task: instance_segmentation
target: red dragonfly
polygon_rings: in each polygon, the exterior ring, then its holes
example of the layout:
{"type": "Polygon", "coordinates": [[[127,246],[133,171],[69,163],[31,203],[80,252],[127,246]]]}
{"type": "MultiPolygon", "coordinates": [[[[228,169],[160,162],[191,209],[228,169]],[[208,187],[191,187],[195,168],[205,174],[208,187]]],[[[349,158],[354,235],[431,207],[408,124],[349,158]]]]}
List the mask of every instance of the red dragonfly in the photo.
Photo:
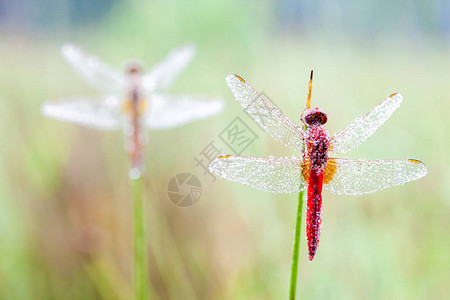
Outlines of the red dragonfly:
{"type": "Polygon", "coordinates": [[[414,159],[369,160],[329,157],[329,155],[342,154],[358,146],[376,131],[392,114],[400,105],[403,97],[398,93],[392,94],[369,112],[335,134],[330,138],[327,131],[323,125],[327,122],[327,114],[317,107],[310,109],[310,100],[312,80],[312,70],[311,72],[307,105],[301,116],[304,126],[298,125],[283,114],[279,108],[274,106],[240,76],[228,74],[226,81],[236,98],[261,128],[271,135],[274,139],[299,152],[301,157],[261,157],[226,155],[214,159],[209,166],[210,171],[221,177],[242,183],[258,189],[275,193],[293,193],[307,189],[307,204],[306,225],[309,259],[313,260],[318,247],[322,218],[322,186],[334,193],[354,195],[370,193],[418,179],[427,174],[427,168],[421,161],[414,159]]]}

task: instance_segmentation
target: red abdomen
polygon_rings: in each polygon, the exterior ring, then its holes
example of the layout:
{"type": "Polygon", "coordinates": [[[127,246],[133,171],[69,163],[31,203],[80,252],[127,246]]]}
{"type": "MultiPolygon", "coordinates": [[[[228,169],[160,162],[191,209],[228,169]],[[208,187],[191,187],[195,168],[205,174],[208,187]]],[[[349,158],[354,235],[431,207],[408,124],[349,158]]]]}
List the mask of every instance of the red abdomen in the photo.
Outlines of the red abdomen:
{"type": "Polygon", "coordinates": [[[304,158],[304,169],[303,171],[304,177],[308,182],[308,191],[306,215],[306,231],[309,253],[309,259],[312,261],[316,253],[318,245],[322,220],[322,193],[324,170],[328,157],[328,146],[329,144],[327,131],[321,126],[317,124],[313,126],[308,126],[305,139],[307,148],[304,158]]]}
{"type": "Polygon", "coordinates": [[[308,184],[307,210],[306,213],[306,231],[310,261],[312,261],[315,255],[318,246],[321,226],[322,218],[322,197],[323,175],[323,170],[319,170],[311,172],[309,177],[308,184]]]}

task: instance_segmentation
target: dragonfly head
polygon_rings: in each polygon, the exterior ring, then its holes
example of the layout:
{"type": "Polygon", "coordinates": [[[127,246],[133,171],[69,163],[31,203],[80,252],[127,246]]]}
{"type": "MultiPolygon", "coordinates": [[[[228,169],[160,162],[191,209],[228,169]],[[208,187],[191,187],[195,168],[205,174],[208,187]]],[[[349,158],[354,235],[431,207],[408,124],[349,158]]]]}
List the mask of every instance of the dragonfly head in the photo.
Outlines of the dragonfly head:
{"type": "Polygon", "coordinates": [[[137,60],[129,60],[131,61],[127,61],[124,65],[124,70],[126,74],[133,75],[138,75],[143,73],[143,63],[137,60]]]}
{"type": "Polygon", "coordinates": [[[306,124],[310,126],[317,125],[322,125],[326,123],[327,121],[327,114],[322,110],[317,107],[313,108],[311,108],[307,110],[304,114],[304,120],[306,124]]]}

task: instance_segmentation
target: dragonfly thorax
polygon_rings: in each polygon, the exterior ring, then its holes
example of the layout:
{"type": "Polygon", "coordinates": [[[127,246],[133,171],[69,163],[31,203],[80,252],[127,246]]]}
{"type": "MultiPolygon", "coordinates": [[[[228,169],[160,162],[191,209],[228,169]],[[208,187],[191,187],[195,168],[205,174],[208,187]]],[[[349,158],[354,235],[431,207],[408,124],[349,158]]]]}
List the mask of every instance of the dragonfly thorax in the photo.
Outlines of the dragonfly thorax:
{"type": "Polygon", "coordinates": [[[306,149],[305,156],[310,160],[311,164],[311,170],[323,170],[325,164],[328,159],[329,139],[327,130],[319,124],[316,126],[311,126],[307,129],[305,138],[306,144],[306,149]]]}
{"type": "Polygon", "coordinates": [[[326,123],[327,121],[327,114],[322,110],[321,110],[317,107],[309,109],[304,113],[304,119],[305,123],[309,126],[313,126],[322,125],[326,123]]]}

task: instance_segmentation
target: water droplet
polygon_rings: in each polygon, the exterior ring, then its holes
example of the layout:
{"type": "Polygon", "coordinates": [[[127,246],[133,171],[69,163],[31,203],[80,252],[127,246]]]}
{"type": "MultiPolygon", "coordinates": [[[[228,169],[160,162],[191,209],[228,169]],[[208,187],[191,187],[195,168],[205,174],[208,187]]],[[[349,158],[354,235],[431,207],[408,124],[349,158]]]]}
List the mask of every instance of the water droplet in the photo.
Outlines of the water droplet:
{"type": "Polygon", "coordinates": [[[129,177],[133,180],[135,180],[141,177],[141,171],[137,168],[133,168],[129,170],[129,177]]]}

